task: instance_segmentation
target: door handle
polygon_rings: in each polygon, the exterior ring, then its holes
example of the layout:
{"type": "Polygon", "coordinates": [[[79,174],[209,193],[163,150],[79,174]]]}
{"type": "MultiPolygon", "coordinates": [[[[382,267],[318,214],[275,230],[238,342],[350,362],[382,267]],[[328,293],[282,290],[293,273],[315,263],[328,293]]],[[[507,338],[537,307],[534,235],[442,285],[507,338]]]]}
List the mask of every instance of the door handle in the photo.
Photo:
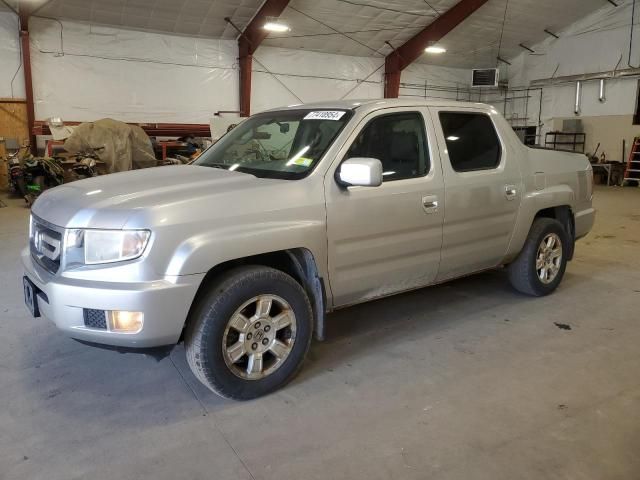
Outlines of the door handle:
{"type": "Polygon", "coordinates": [[[432,214],[437,213],[439,204],[437,197],[433,196],[424,196],[422,199],[422,204],[424,209],[427,214],[432,214]]]}
{"type": "Polygon", "coordinates": [[[516,198],[517,194],[517,190],[515,186],[513,185],[508,185],[506,186],[505,187],[505,195],[508,201],[509,200],[513,200],[516,198]]]}

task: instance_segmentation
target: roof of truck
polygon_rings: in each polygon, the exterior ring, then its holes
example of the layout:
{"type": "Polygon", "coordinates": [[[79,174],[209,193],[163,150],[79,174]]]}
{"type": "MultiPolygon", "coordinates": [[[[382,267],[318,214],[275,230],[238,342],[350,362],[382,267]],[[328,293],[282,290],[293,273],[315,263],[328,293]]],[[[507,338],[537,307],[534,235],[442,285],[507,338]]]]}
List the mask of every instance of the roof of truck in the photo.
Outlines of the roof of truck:
{"type": "Polygon", "coordinates": [[[464,107],[471,108],[494,109],[491,106],[483,103],[465,102],[461,102],[453,100],[436,100],[422,99],[399,98],[395,99],[373,99],[351,100],[340,100],[289,105],[285,107],[271,109],[268,111],[278,111],[290,109],[328,109],[349,110],[360,109],[372,111],[384,108],[403,107],[452,107],[459,108],[464,107]]]}

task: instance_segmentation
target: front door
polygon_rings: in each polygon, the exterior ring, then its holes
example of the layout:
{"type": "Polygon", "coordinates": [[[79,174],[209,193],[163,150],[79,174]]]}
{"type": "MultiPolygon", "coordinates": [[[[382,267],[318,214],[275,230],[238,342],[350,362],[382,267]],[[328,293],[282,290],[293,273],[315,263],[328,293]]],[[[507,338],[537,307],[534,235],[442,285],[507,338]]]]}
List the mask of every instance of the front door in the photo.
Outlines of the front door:
{"type": "Polygon", "coordinates": [[[335,306],[342,306],[426,285],[434,281],[438,269],[442,236],[444,190],[440,165],[430,148],[434,141],[432,125],[426,108],[409,112],[396,109],[388,109],[368,115],[350,137],[325,179],[327,211],[329,279],[335,306]],[[357,157],[378,158],[383,164],[383,184],[378,187],[340,187],[335,180],[334,174],[342,160],[357,157]]]}
{"type": "Polygon", "coordinates": [[[503,132],[510,128],[503,119],[484,109],[469,109],[431,108],[432,118],[437,125],[436,132],[444,176],[446,213],[443,230],[442,258],[437,280],[441,281],[497,266],[505,257],[515,224],[523,188],[516,150],[511,147],[510,138],[501,138],[493,122],[502,121],[503,132]]]}

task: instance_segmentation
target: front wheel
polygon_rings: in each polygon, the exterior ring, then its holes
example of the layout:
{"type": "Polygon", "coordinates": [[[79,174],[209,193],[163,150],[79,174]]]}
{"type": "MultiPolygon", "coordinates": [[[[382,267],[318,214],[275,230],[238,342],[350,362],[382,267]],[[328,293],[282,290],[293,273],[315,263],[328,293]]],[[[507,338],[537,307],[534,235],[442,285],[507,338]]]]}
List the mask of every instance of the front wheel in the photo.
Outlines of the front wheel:
{"type": "Polygon", "coordinates": [[[310,345],[312,334],[312,309],[305,291],[291,276],[272,268],[256,266],[248,266],[231,270],[211,286],[208,293],[200,300],[190,318],[185,337],[187,360],[193,372],[200,381],[215,392],[224,397],[243,400],[259,397],[278,389],[292,379],[301,366],[310,345]]]}
{"type": "Polygon", "coordinates": [[[532,225],[529,235],[520,254],[514,262],[509,265],[508,270],[510,282],[515,289],[523,293],[535,296],[543,296],[552,293],[562,280],[566,267],[570,246],[568,235],[561,223],[554,219],[548,218],[537,218],[532,225]]]}
{"type": "Polygon", "coordinates": [[[20,197],[25,198],[27,194],[27,191],[24,179],[21,175],[15,179],[15,191],[20,197]]]}

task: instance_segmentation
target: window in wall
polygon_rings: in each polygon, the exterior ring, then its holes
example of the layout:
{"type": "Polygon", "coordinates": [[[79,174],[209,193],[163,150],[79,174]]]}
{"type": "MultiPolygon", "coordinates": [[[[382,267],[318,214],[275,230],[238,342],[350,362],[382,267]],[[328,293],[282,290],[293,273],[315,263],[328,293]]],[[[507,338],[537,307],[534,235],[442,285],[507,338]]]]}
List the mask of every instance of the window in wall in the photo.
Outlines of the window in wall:
{"type": "Polygon", "coordinates": [[[364,157],[379,159],[383,165],[383,175],[384,181],[391,181],[423,176],[429,171],[429,158],[423,117],[416,112],[383,115],[371,120],[360,133],[348,151],[347,158],[364,157]]]}
{"type": "Polygon", "coordinates": [[[488,115],[479,113],[453,112],[440,112],[439,116],[446,142],[451,165],[455,171],[460,172],[491,169],[495,168],[499,165],[502,148],[491,119],[488,115]]]}

